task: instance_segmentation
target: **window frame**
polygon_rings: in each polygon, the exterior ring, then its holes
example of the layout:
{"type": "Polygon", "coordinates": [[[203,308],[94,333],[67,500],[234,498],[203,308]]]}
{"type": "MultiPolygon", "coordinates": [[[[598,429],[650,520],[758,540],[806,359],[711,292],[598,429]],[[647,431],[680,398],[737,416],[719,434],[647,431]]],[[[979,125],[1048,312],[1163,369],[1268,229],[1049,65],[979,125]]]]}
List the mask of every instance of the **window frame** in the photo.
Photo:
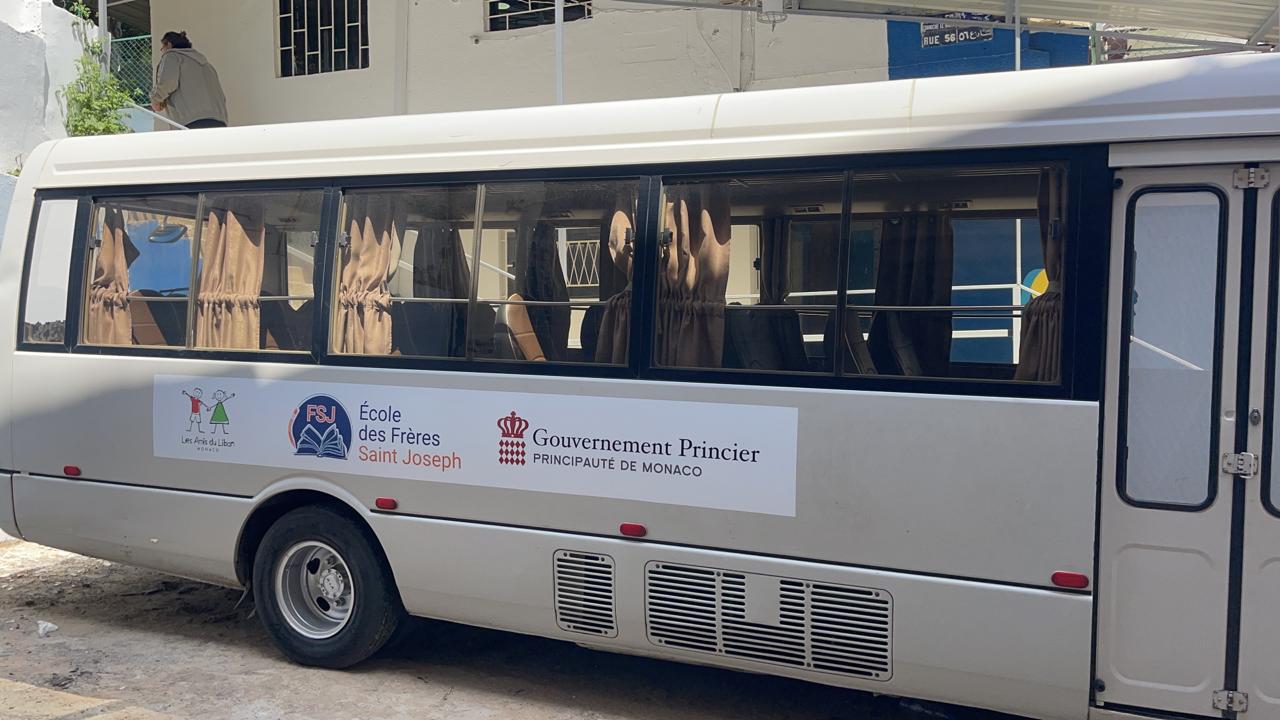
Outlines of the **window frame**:
{"type": "MultiPolygon", "coordinates": [[[[372,51],[371,35],[368,19],[368,0],[356,0],[359,11],[359,21],[354,24],[359,42],[354,51],[357,63],[353,65],[351,61],[352,50],[349,45],[342,49],[347,59],[346,67],[339,69],[332,66],[337,52],[332,38],[336,36],[336,26],[331,24],[329,28],[331,32],[329,55],[330,69],[323,69],[324,52],[320,36],[323,26],[316,25],[317,44],[322,47],[316,51],[318,68],[315,73],[284,72],[283,55],[287,50],[296,68],[299,53],[303,59],[304,71],[309,54],[305,45],[300,52],[291,39],[299,32],[295,27],[290,30],[291,44],[286,48],[281,42],[281,22],[287,17],[293,27],[294,9],[292,0],[278,0],[289,4],[289,13],[282,13],[278,4],[272,10],[275,51],[275,70],[277,79],[302,77],[354,70],[368,69],[371,65],[372,51]]],[[[322,12],[319,3],[328,2],[330,6],[330,20],[333,21],[333,7],[339,4],[343,6],[344,18],[348,20],[343,28],[344,42],[347,35],[347,29],[353,27],[346,10],[347,0],[316,0],[316,19],[319,23],[322,12]]],[[[307,0],[303,0],[303,15],[305,19],[307,0]]],[[[301,31],[306,41],[307,25],[301,31]]],[[[309,20],[304,21],[309,25],[309,20]]]]}
{"type": "MultiPolygon", "coordinates": [[[[93,249],[90,245],[98,218],[96,212],[100,205],[122,199],[134,199],[164,196],[190,195],[195,201],[194,225],[199,228],[201,223],[200,217],[203,203],[202,191],[186,192],[160,192],[135,195],[115,194],[88,196],[89,215],[84,229],[83,254],[79,261],[82,265],[82,273],[79,280],[82,301],[92,276],[92,270],[89,264],[93,249]]],[[[191,321],[193,314],[195,269],[199,251],[197,239],[199,233],[198,229],[190,237],[191,255],[187,262],[188,280],[186,319],[183,330],[183,345],[136,345],[123,346],[103,345],[99,347],[144,347],[167,355],[177,350],[190,348],[193,336],[191,321]]],[[[77,308],[80,312],[75,330],[78,344],[82,344],[80,339],[85,335],[84,321],[86,314],[82,305],[77,308]]],[[[155,302],[154,298],[140,298],[139,302],[146,303],[155,302]]]]}
{"type": "Polygon", "coordinates": [[[1260,491],[1263,509],[1272,516],[1280,519],[1280,506],[1277,502],[1276,485],[1278,481],[1273,466],[1273,460],[1276,456],[1277,414],[1276,410],[1278,361],[1277,337],[1280,332],[1280,299],[1278,291],[1280,287],[1280,192],[1273,196],[1271,211],[1271,229],[1267,291],[1268,295],[1265,374],[1264,426],[1262,454],[1262,466],[1263,470],[1260,491]]]}
{"type": "MultiPolygon", "coordinates": [[[[1055,383],[1036,383],[999,378],[931,377],[843,374],[844,352],[834,353],[831,372],[775,371],[728,368],[689,368],[661,366],[654,361],[652,348],[647,350],[647,376],[677,382],[699,382],[812,387],[860,390],[1036,398],[1099,399],[1101,377],[1083,378],[1083,387],[1076,388],[1075,363],[1078,303],[1074,297],[1082,290],[1079,263],[1090,257],[1079,247],[1087,218],[1080,208],[1100,206],[1110,213],[1110,192],[1103,203],[1100,193],[1086,194],[1083,176],[1087,171],[1099,172],[1088,147],[1078,153],[1064,152],[1054,155],[1048,147],[1020,150],[980,151],[976,159],[971,151],[889,156],[859,156],[837,166],[785,167],[743,171],[730,169],[719,172],[678,172],[654,177],[660,180],[670,178],[684,183],[731,179],[745,175],[776,175],[841,172],[846,182],[840,215],[837,288],[847,288],[852,225],[857,221],[887,217],[886,213],[852,213],[852,203],[856,196],[857,171],[890,167],[897,169],[1028,164],[1034,162],[1060,162],[1066,166],[1068,187],[1067,232],[1063,254],[1063,282],[1062,354],[1059,380],[1055,383]],[[775,378],[775,382],[759,383],[760,376],[775,378]]],[[[837,292],[836,318],[844,318],[848,307],[848,292],[837,292]]],[[[1009,211],[974,211],[974,217],[1011,217],[1009,211]]],[[[1099,285],[1104,285],[1107,271],[1106,259],[1100,260],[1099,285]]],[[[655,277],[646,304],[655,303],[658,293],[655,277]]],[[[1109,238],[1110,230],[1094,228],[1091,237],[1109,238]]],[[[658,261],[656,255],[645,261],[657,267],[658,261]]],[[[1100,319],[1104,305],[1097,304],[1095,312],[1100,319]]],[[[664,196],[665,184],[660,188],[659,203],[664,196]]],[[[656,334],[649,319],[649,336],[656,334]]],[[[1107,168],[1108,190],[1112,174],[1107,168]]],[[[1098,188],[1103,183],[1091,183],[1089,187],[1098,188]]],[[[1026,217],[1036,217],[1030,210],[1026,217]]]]}
{"type": "Polygon", "coordinates": [[[1224,299],[1221,292],[1227,281],[1227,256],[1229,233],[1230,199],[1222,188],[1207,184],[1146,185],[1130,196],[1125,207],[1125,222],[1123,238],[1116,239],[1124,244],[1124,263],[1122,268],[1121,333],[1118,339],[1120,356],[1117,403],[1117,448],[1126,448],[1128,441],[1130,337],[1132,333],[1132,300],[1135,265],[1133,260],[1137,205],[1142,198],[1151,195],[1167,195],[1205,193],[1213,195],[1219,201],[1217,264],[1215,269],[1214,356],[1213,385],[1209,411],[1210,419],[1208,481],[1203,502],[1195,505],[1160,501],[1141,500],[1130,496],[1128,488],[1128,455],[1123,452],[1118,454],[1115,481],[1118,495],[1128,505],[1139,508],[1191,513],[1204,511],[1216,502],[1220,488],[1218,458],[1221,430],[1220,425],[1222,356],[1224,343],[1224,299]]]}
{"type": "MultiPolygon", "coordinates": [[[[192,239],[191,280],[189,284],[189,306],[184,349],[211,351],[225,350],[196,345],[196,304],[199,299],[198,288],[199,275],[198,264],[204,240],[203,234],[208,221],[209,209],[205,203],[208,195],[230,196],[245,195],[246,191],[232,190],[226,191],[205,189],[198,192],[197,216],[195,220],[196,231],[192,239]]],[[[315,284],[322,275],[316,265],[320,260],[324,224],[328,221],[327,206],[330,188],[281,187],[262,190],[262,194],[297,192],[320,192],[320,200],[317,229],[313,231],[315,237],[312,280],[312,296],[259,296],[260,309],[264,299],[268,302],[290,302],[294,300],[311,301],[318,312],[320,307],[318,298],[319,286],[315,284]]],[[[280,348],[251,350],[247,352],[281,355],[304,356],[315,353],[314,337],[315,324],[313,315],[312,331],[313,341],[309,349],[285,350],[280,348]]],[[[287,244],[286,240],[286,270],[287,274],[287,244]]]]}
{"type": "MultiPolygon", "coordinates": [[[[492,14],[491,5],[497,0],[482,0],[481,10],[483,14],[482,24],[484,33],[491,33],[533,30],[540,27],[552,26],[555,20],[522,27],[511,27],[509,18],[524,15],[531,15],[549,12],[554,13],[554,7],[531,9],[515,12],[492,14]],[[505,27],[497,28],[493,27],[494,22],[506,18],[505,27]]],[[[594,0],[565,0],[565,23],[591,19],[595,16],[594,0]],[[568,10],[572,7],[583,7],[583,16],[570,18],[568,10]]],[[[531,0],[545,2],[550,0],[531,0]]]]}
{"type": "MultiPolygon", "coordinates": [[[[644,380],[662,382],[967,396],[1101,401],[1109,243],[1122,241],[1110,236],[1113,172],[1109,166],[1106,144],[731,160],[425,174],[409,173],[290,179],[142,184],[37,191],[37,199],[72,196],[86,202],[95,197],[175,193],[321,189],[325,191],[314,283],[317,303],[311,353],[234,350],[159,349],[137,346],[91,346],[80,343],[79,307],[83,303],[87,218],[79,221],[72,257],[67,346],[28,346],[21,349],[45,352],[321,365],[330,367],[488,373],[535,376],[644,380]],[[1063,162],[1068,166],[1068,213],[1064,265],[1063,352],[1061,378],[1057,384],[1020,383],[1006,380],[763,373],[654,367],[652,333],[655,311],[662,177],[857,171],[863,169],[1024,163],[1063,162]],[[526,180],[598,180],[613,178],[640,178],[632,285],[635,289],[628,365],[571,364],[430,358],[337,355],[329,353],[339,202],[342,191],[526,180]]],[[[848,215],[842,213],[841,237],[848,236],[848,215]]]]}
{"type": "MultiPolygon", "coordinates": [[[[325,233],[330,223],[336,226],[331,187],[324,181],[277,182],[267,181],[251,183],[186,183],[179,185],[124,186],[117,188],[96,188],[91,192],[64,191],[37,194],[41,199],[69,196],[79,199],[81,215],[77,217],[76,236],[73,240],[71,276],[73,284],[69,287],[68,352],[81,354],[261,362],[297,363],[304,358],[314,365],[318,360],[317,323],[327,311],[318,295],[314,299],[317,309],[313,322],[311,347],[307,350],[264,350],[201,348],[193,345],[194,330],[188,325],[184,346],[98,345],[83,342],[83,305],[91,270],[88,264],[91,255],[89,245],[92,238],[93,208],[117,198],[171,195],[195,195],[198,203],[197,215],[205,194],[287,191],[318,191],[322,192],[320,215],[320,240],[317,244],[312,286],[318,288],[321,281],[328,282],[328,275],[320,265],[322,253],[326,250],[325,233]],[[72,310],[75,314],[74,326],[70,326],[72,310]]],[[[193,271],[200,247],[193,236],[191,267],[193,271]]],[[[187,301],[195,302],[196,289],[191,287],[187,301]]],[[[197,216],[196,223],[204,222],[197,216]]],[[[35,346],[23,349],[41,349],[35,346]]]]}
{"type": "MultiPolygon", "coordinates": [[[[330,280],[325,286],[315,285],[317,297],[323,292],[325,304],[318,307],[318,321],[324,324],[322,347],[317,348],[317,356],[330,360],[329,364],[347,364],[348,360],[373,357],[409,361],[442,361],[452,363],[472,361],[466,357],[403,355],[375,356],[336,352],[335,347],[337,316],[331,309],[337,305],[340,279],[339,256],[343,241],[349,242],[348,192],[353,190],[371,194],[380,191],[389,193],[409,192],[425,188],[469,188],[476,200],[477,214],[482,206],[483,195],[479,189],[483,181],[428,181],[410,182],[395,184],[377,184],[371,185],[343,183],[327,188],[334,196],[333,216],[328,225],[323,226],[315,262],[321,263],[321,247],[325,248],[324,259],[330,280]],[[331,240],[326,240],[325,232],[332,234],[331,240]]],[[[470,345],[472,294],[460,302],[455,299],[419,299],[390,297],[390,301],[421,300],[426,304],[460,304],[467,308],[464,347],[470,345]]],[[[473,231],[483,225],[474,218],[472,222],[473,231]]],[[[407,231],[407,225],[401,232],[407,231]]]]}
{"type": "MultiPolygon", "coordinates": [[[[635,183],[637,197],[636,242],[641,243],[645,197],[651,177],[641,173],[611,173],[604,169],[601,174],[548,177],[544,174],[509,176],[494,173],[480,174],[470,179],[431,179],[395,184],[378,183],[370,185],[344,183],[333,188],[337,195],[337,217],[334,222],[335,241],[328,244],[332,247],[331,270],[334,277],[340,277],[337,263],[338,237],[346,234],[346,198],[349,191],[372,192],[383,190],[388,192],[409,191],[425,188],[471,187],[477,199],[475,216],[472,223],[475,244],[471,249],[477,264],[472,270],[472,288],[468,298],[461,303],[467,308],[466,341],[467,356],[440,356],[398,355],[385,356],[339,353],[333,350],[333,335],[336,325],[336,316],[326,316],[326,356],[351,360],[383,359],[446,363],[436,369],[456,371],[461,365],[481,367],[488,371],[511,372],[497,368],[513,367],[524,369],[548,366],[568,368],[569,372],[552,374],[595,376],[594,374],[574,373],[573,369],[613,369],[601,377],[638,377],[639,365],[631,351],[635,338],[635,305],[633,300],[627,364],[609,364],[584,361],[538,361],[502,358],[479,358],[470,356],[472,317],[476,307],[482,304],[505,306],[514,304],[504,299],[479,298],[479,264],[482,253],[483,232],[490,227],[484,217],[487,185],[524,182],[569,183],[584,181],[635,183]]],[[[572,296],[565,305],[571,307],[587,304],[603,305],[604,301],[575,300],[572,296]]],[[[551,223],[555,227],[583,227],[571,219],[551,223]]],[[[324,289],[330,302],[336,301],[338,287],[334,285],[324,289]]],[[[510,231],[506,222],[498,223],[498,230],[510,231]]],[[[633,258],[633,287],[635,287],[635,262],[633,258]]],[[[391,297],[392,302],[407,299],[391,297]]],[[[354,364],[364,367],[363,361],[354,364]]],[[[432,300],[418,300],[427,303],[432,300]]]]}
{"type": "Polygon", "coordinates": [[[77,328],[79,321],[78,292],[75,286],[82,274],[78,269],[77,263],[84,261],[76,259],[81,247],[79,235],[83,226],[89,222],[92,204],[83,197],[74,193],[38,193],[34,202],[24,246],[24,253],[17,306],[16,351],[70,352],[78,336],[77,328]],[[75,200],[77,204],[73,222],[74,234],[71,241],[64,320],[63,342],[35,342],[27,340],[25,331],[28,291],[34,256],[34,250],[43,204],[53,200],[75,200]]]}

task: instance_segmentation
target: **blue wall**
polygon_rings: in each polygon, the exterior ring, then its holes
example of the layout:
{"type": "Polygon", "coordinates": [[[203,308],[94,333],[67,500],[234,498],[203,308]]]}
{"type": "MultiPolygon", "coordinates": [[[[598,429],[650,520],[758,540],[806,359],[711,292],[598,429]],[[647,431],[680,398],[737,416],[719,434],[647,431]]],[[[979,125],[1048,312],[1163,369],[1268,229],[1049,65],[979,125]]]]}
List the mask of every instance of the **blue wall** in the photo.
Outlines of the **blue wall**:
{"type": "MultiPolygon", "coordinates": [[[[995,29],[993,39],[924,48],[922,44],[920,23],[891,21],[887,25],[890,80],[1013,70],[1015,46],[1013,30],[995,29]]],[[[1089,38],[1085,36],[1023,31],[1022,68],[1027,69],[1090,64],[1089,38]]]]}

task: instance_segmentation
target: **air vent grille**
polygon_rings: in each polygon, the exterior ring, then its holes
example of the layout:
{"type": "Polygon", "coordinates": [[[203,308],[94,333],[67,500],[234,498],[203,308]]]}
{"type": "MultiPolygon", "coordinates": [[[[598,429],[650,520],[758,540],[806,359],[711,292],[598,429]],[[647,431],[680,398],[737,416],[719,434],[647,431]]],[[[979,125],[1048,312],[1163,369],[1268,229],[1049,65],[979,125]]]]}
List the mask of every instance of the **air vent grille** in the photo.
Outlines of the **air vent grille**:
{"type": "Polygon", "coordinates": [[[560,550],[555,553],[554,564],[555,607],[558,626],[565,631],[608,637],[616,637],[614,562],[610,556],[574,551],[560,550]]]}
{"type": "Polygon", "coordinates": [[[892,599],[887,591],[652,561],[646,567],[646,616],[650,641],[661,646],[886,681],[892,675],[891,656],[892,599]]]}

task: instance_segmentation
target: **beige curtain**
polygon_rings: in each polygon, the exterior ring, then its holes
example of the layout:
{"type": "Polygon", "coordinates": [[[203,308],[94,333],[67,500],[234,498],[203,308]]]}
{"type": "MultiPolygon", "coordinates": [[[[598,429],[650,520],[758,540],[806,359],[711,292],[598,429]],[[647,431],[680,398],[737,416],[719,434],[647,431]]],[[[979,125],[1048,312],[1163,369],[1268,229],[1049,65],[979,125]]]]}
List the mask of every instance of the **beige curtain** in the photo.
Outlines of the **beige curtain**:
{"type": "MultiPolygon", "coordinates": [[[[884,220],[878,263],[878,274],[874,301],[876,306],[905,306],[922,307],[951,305],[954,239],[950,214],[946,212],[908,212],[884,220]]],[[[874,364],[878,372],[895,372],[907,376],[946,377],[950,375],[950,348],[952,333],[952,313],[948,311],[905,311],[877,310],[872,323],[869,346],[874,364]]]]}
{"type": "Polygon", "coordinates": [[[348,200],[349,244],[338,253],[340,268],[336,324],[336,352],[349,354],[388,355],[392,349],[392,326],[389,282],[399,263],[404,220],[397,217],[397,205],[388,196],[355,196],[348,200]]]}
{"type": "Polygon", "coordinates": [[[680,367],[720,367],[723,361],[725,297],[729,275],[731,208],[728,186],[724,183],[708,183],[671,190],[664,207],[664,226],[668,232],[660,259],[659,276],[659,306],[657,322],[657,360],[659,364],[680,367]]]}
{"type": "Polygon", "coordinates": [[[605,301],[601,318],[594,360],[599,363],[626,364],[630,329],[629,322],[632,302],[631,271],[633,258],[634,228],[630,207],[619,207],[602,224],[602,245],[598,263],[600,272],[600,292],[605,301]]]}
{"type": "Polygon", "coordinates": [[[1014,376],[1016,380],[1035,382],[1053,382],[1059,380],[1060,370],[1062,330],[1062,266],[1066,203],[1066,185],[1064,173],[1059,168],[1045,168],[1041,173],[1038,197],[1039,225],[1048,285],[1046,291],[1029,301],[1023,309],[1020,348],[1020,361],[1014,376]]]}
{"type": "Polygon", "coordinates": [[[126,255],[126,249],[130,244],[125,228],[124,218],[119,210],[108,207],[105,212],[101,241],[96,257],[89,293],[85,330],[87,343],[105,345],[128,345],[132,343],[131,323],[128,304],[129,282],[126,255]]]}
{"type": "Polygon", "coordinates": [[[196,293],[195,342],[196,347],[227,349],[259,349],[261,317],[259,298],[262,289],[265,255],[264,208],[261,200],[248,199],[219,202],[211,198],[211,204],[200,239],[201,264],[196,293]]]}

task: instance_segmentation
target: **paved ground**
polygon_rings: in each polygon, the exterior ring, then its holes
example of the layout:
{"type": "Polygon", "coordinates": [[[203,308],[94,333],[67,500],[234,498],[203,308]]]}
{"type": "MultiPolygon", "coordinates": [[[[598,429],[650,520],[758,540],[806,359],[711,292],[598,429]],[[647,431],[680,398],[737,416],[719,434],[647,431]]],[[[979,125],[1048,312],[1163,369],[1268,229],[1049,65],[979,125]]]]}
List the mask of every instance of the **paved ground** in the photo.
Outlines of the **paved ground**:
{"type": "Polygon", "coordinates": [[[984,720],[1001,716],[858,693],[787,680],[595,652],[566,643],[441,623],[420,622],[409,641],[350,671],[338,672],[298,667],[281,658],[247,610],[236,610],[237,592],[12,541],[0,543],[0,718],[10,720],[151,720],[161,717],[247,719],[486,720],[766,720],[984,720]],[[38,621],[53,622],[59,630],[39,638],[38,621]]]}

